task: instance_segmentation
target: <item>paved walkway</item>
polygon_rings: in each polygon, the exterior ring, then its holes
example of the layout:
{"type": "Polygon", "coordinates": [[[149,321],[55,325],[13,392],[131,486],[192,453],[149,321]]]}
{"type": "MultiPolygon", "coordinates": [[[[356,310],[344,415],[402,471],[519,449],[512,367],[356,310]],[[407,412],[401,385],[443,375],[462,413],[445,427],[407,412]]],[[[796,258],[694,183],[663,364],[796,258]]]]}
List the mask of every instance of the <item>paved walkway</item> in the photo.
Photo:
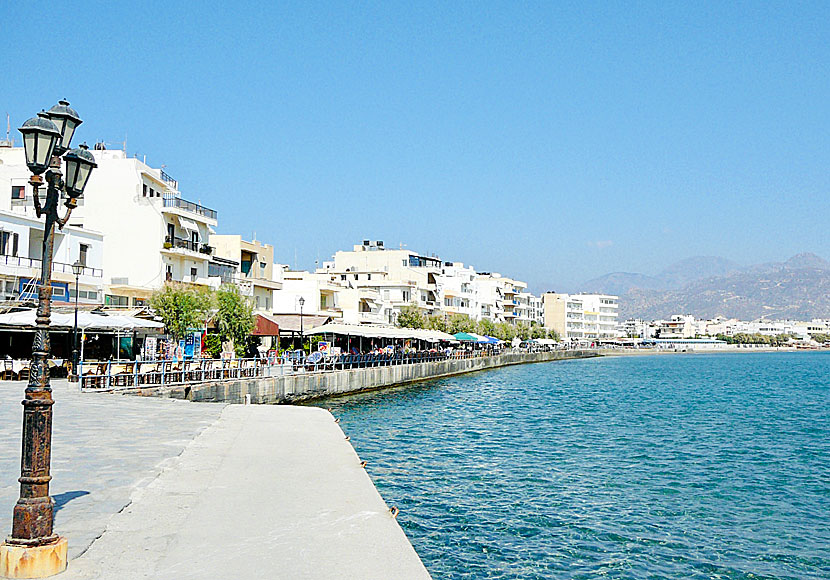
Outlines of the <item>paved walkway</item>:
{"type": "MultiPolygon", "coordinates": [[[[217,420],[224,406],[220,404],[193,405],[183,401],[78,393],[77,385],[55,379],[53,386],[54,407],[51,493],[56,502],[55,530],[69,539],[69,558],[73,559],[86,550],[95,538],[102,534],[110,518],[129,503],[132,495],[157,477],[165,465],[177,457],[198,434],[217,420]]],[[[24,395],[25,383],[20,381],[0,381],[0,481],[0,539],[11,531],[12,511],[19,494],[20,456],[23,407],[20,403],[24,395]]]]}
{"type": "MultiPolygon", "coordinates": [[[[425,568],[360,464],[359,459],[330,414],[318,408],[274,406],[226,406],[73,392],[65,383],[56,385],[56,403],[53,494],[69,499],[56,516],[56,530],[70,538],[70,565],[61,580],[164,578],[188,579],[227,578],[430,579],[425,568]],[[106,446],[91,443],[104,439],[106,446]]],[[[20,410],[10,410],[22,387],[12,392],[4,383],[0,391],[0,443],[19,445],[20,410]]],[[[0,506],[9,523],[16,494],[16,465],[4,457],[0,463],[0,506]]]]}

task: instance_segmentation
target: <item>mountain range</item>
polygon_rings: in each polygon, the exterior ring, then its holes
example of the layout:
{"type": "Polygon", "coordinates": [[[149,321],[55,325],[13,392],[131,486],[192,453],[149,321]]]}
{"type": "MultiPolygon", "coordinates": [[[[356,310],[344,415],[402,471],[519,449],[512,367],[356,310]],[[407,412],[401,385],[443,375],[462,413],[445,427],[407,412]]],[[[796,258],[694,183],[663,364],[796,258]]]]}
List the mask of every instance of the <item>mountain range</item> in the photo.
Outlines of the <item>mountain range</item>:
{"type": "Polygon", "coordinates": [[[830,262],[812,253],[801,253],[784,262],[774,262],[745,266],[721,257],[700,256],[685,259],[671,265],[655,275],[646,275],[638,273],[614,272],[585,282],[581,287],[586,291],[612,294],[620,296],[620,319],[633,318],[653,319],[666,318],[674,314],[692,314],[700,318],[712,318],[718,316],[751,320],[760,318],[809,320],[813,318],[830,318],[830,262]]]}

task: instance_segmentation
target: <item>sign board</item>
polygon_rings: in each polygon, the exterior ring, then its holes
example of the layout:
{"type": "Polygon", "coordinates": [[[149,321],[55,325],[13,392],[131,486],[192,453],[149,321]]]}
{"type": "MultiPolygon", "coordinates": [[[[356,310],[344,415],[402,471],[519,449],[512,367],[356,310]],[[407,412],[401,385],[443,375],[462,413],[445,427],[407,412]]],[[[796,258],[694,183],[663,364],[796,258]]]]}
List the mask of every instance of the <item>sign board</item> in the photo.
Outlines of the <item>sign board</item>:
{"type": "Polygon", "coordinates": [[[324,354],[329,354],[330,344],[331,343],[322,341],[317,343],[317,348],[318,352],[320,352],[324,354]]]}
{"type": "Polygon", "coordinates": [[[143,356],[144,360],[155,360],[157,355],[157,338],[152,336],[145,337],[143,348],[144,351],[143,356]]]}

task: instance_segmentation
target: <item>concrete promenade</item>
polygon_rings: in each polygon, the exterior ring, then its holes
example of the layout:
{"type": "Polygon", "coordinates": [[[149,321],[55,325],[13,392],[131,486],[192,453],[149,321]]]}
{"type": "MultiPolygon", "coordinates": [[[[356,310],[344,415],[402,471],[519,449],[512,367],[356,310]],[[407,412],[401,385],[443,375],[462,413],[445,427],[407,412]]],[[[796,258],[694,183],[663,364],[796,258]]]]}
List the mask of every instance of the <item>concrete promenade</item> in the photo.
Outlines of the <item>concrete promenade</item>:
{"type": "MultiPolygon", "coordinates": [[[[55,529],[70,540],[70,564],[62,579],[209,578],[430,578],[425,568],[375,488],[354,451],[329,413],[317,408],[274,406],[232,406],[150,398],[116,397],[107,394],[81,393],[64,381],[54,381],[55,404],[52,494],[58,505],[55,529]]],[[[0,384],[0,441],[6,451],[0,458],[0,519],[10,525],[12,508],[17,498],[23,382],[5,382],[0,384]]]]}

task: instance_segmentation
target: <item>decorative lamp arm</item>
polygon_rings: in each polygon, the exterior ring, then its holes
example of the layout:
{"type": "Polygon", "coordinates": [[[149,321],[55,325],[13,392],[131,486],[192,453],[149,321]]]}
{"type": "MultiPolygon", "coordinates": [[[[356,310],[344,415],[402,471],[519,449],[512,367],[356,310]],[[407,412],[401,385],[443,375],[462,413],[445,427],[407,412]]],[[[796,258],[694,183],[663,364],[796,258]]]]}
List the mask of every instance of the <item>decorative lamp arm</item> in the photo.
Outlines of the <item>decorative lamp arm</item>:
{"type": "Polygon", "coordinates": [[[68,199],[65,203],[67,209],[66,213],[63,218],[59,218],[56,220],[59,227],[61,231],[68,221],[73,209],[77,207],[76,198],[73,197],[68,199]]]}

